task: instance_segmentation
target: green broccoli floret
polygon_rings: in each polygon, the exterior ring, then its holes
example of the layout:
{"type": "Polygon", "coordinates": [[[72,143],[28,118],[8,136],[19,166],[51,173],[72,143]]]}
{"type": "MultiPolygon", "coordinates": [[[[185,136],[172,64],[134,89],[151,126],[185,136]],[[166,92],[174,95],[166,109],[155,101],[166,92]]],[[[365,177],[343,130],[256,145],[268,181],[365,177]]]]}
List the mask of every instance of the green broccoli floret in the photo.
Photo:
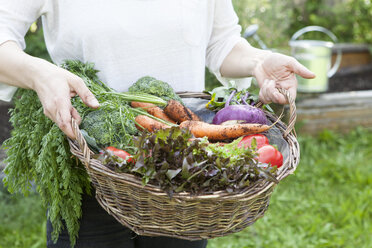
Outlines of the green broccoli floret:
{"type": "Polygon", "coordinates": [[[167,101],[171,99],[177,100],[183,104],[182,100],[181,99],[174,91],[174,90],[168,83],[161,81],[149,76],[145,76],[137,80],[128,90],[130,92],[139,92],[146,93],[157,96],[167,101]]]}
{"type": "Polygon", "coordinates": [[[133,135],[136,135],[138,131],[137,130],[134,121],[126,116],[128,113],[127,106],[121,106],[121,111],[115,108],[108,108],[102,107],[96,110],[94,110],[85,115],[81,123],[80,128],[86,131],[88,135],[94,138],[97,144],[101,147],[114,146],[121,149],[126,148],[133,145],[133,135]]]}

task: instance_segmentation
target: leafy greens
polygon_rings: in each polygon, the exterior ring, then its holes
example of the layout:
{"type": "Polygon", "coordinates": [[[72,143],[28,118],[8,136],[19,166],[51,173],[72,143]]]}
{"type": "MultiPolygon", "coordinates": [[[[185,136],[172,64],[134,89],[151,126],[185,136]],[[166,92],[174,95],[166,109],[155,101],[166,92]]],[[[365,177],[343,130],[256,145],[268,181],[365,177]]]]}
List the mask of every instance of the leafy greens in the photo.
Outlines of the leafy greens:
{"type": "Polygon", "coordinates": [[[236,191],[244,188],[261,179],[266,179],[270,181],[277,182],[274,176],[275,168],[271,167],[266,168],[260,167],[259,163],[254,159],[255,151],[248,148],[239,148],[237,144],[241,141],[238,139],[231,143],[223,146],[218,143],[209,143],[207,139],[194,139],[189,130],[173,127],[168,129],[160,130],[154,133],[144,133],[135,139],[134,143],[137,148],[138,152],[134,157],[135,163],[129,163],[118,158],[112,157],[108,152],[96,157],[104,164],[115,171],[133,174],[136,174],[142,178],[144,184],[150,183],[158,186],[167,192],[170,196],[175,192],[187,191],[193,194],[199,194],[210,193],[221,190],[226,190],[230,192],[236,191]]]}

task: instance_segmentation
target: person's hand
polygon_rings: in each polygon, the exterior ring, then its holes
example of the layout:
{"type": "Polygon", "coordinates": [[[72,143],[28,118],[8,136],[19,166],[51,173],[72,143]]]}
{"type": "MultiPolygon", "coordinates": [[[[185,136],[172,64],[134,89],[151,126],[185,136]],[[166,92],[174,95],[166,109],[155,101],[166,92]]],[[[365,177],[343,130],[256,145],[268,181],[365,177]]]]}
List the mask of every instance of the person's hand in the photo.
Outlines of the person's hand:
{"type": "Polygon", "coordinates": [[[254,76],[256,77],[260,90],[259,96],[260,100],[264,103],[268,103],[272,102],[282,104],[288,104],[287,99],[277,90],[280,88],[288,90],[291,96],[294,98],[296,97],[297,85],[296,74],[304,78],[310,79],[315,77],[315,74],[302,65],[295,59],[292,57],[277,53],[269,53],[265,58],[262,63],[257,65],[254,71],[254,76]]]}
{"type": "Polygon", "coordinates": [[[38,76],[34,83],[33,89],[36,91],[44,109],[44,114],[58,125],[59,128],[69,137],[73,139],[75,136],[72,129],[71,120],[73,117],[79,123],[81,122],[81,118],[78,112],[71,104],[71,98],[77,94],[87,106],[94,108],[99,108],[99,103],[95,97],[86,86],[82,79],[74,74],[68,71],[51,64],[47,64],[43,70],[43,74],[38,76]]]}

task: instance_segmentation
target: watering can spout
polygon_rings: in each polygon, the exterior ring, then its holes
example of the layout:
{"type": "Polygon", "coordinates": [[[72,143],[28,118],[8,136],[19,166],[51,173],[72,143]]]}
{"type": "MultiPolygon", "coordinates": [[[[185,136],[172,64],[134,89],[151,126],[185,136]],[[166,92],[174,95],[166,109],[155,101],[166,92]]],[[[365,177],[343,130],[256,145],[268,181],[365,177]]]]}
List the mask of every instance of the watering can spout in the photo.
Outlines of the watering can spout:
{"type": "Polygon", "coordinates": [[[292,51],[292,56],[296,58],[301,63],[318,76],[314,79],[305,79],[297,76],[298,82],[298,91],[311,93],[318,92],[324,92],[328,90],[328,79],[336,73],[340,65],[342,54],[340,49],[337,49],[337,56],[335,64],[331,67],[332,48],[337,41],[337,37],[332,32],[325,28],[320,26],[308,26],[297,31],[292,37],[289,43],[292,51]],[[298,40],[299,37],[311,31],[318,31],[327,34],[334,42],[317,40],[298,40]]]}

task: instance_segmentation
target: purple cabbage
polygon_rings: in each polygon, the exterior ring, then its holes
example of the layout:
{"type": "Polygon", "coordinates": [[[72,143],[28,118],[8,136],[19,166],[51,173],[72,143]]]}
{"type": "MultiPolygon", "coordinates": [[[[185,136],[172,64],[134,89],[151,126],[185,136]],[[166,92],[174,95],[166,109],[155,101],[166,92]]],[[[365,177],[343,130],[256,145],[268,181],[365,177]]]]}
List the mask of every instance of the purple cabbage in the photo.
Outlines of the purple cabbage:
{"type": "Polygon", "coordinates": [[[263,110],[259,108],[250,105],[245,101],[246,97],[242,99],[243,104],[239,105],[229,105],[232,99],[236,92],[234,90],[227,100],[224,108],[218,111],[214,117],[211,123],[218,125],[223,124],[246,123],[250,123],[267,124],[267,119],[265,114],[263,110]]]}

